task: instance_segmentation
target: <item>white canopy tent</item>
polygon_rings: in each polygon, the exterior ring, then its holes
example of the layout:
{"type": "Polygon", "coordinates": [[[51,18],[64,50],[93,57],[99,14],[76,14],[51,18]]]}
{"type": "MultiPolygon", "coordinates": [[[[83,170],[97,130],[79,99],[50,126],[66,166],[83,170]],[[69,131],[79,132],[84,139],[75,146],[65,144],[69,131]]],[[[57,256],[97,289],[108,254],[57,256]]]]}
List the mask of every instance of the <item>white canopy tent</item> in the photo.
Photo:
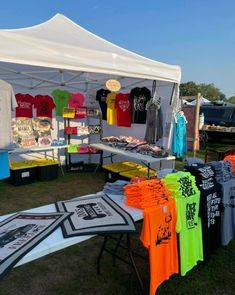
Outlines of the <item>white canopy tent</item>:
{"type": "MultiPolygon", "coordinates": [[[[157,94],[162,97],[162,106],[164,110],[169,115],[164,116],[164,124],[169,123],[172,110],[178,107],[178,88],[181,77],[181,68],[178,66],[165,64],[146,58],[115,45],[89,32],[61,14],[57,14],[51,19],[41,24],[27,28],[9,30],[9,29],[0,30],[0,78],[10,83],[16,92],[27,92],[32,94],[49,93],[56,88],[60,88],[75,92],[82,91],[88,94],[88,90],[94,90],[104,87],[106,79],[114,78],[120,81],[123,90],[127,91],[136,86],[145,86],[151,89],[153,80],[157,81],[157,94]]],[[[135,130],[134,125],[130,134],[137,135],[140,131],[140,127],[135,130]]],[[[169,137],[169,127],[165,137],[169,137]]],[[[115,132],[114,128],[106,132],[115,132]]],[[[125,134],[124,127],[121,133],[125,134]]]]}
{"type": "MultiPolygon", "coordinates": [[[[200,105],[209,104],[211,104],[211,102],[207,99],[202,96],[201,96],[199,100],[200,105]]],[[[195,106],[197,102],[197,100],[193,100],[191,103],[191,105],[194,105],[195,106]]]]}

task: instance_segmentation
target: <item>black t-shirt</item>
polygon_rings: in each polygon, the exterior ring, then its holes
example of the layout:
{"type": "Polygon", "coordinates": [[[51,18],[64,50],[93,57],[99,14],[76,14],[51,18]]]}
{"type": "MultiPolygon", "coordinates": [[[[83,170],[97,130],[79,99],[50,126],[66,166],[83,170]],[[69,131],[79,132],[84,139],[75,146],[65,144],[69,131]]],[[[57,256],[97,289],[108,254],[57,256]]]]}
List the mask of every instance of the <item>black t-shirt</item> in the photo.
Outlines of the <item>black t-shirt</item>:
{"type": "Polygon", "coordinates": [[[132,123],[138,123],[142,124],[146,123],[146,105],[148,101],[149,101],[151,97],[151,93],[149,89],[145,87],[140,88],[138,87],[134,88],[133,88],[130,93],[130,97],[132,112],[132,123]]]}
{"type": "Polygon", "coordinates": [[[107,107],[106,100],[107,96],[110,92],[109,90],[101,89],[97,91],[96,95],[96,99],[99,103],[101,110],[102,114],[102,118],[103,120],[107,120],[107,107]]]}
{"type": "Polygon", "coordinates": [[[216,182],[215,177],[214,169],[209,165],[197,164],[197,165],[186,167],[186,168],[191,174],[195,176],[196,182],[201,194],[200,197],[200,203],[199,216],[201,217],[202,223],[203,249],[204,261],[208,261],[210,254],[214,252],[217,248],[221,246],[221,224],[222,202],[222,190],[221,185],[216,182]]]}

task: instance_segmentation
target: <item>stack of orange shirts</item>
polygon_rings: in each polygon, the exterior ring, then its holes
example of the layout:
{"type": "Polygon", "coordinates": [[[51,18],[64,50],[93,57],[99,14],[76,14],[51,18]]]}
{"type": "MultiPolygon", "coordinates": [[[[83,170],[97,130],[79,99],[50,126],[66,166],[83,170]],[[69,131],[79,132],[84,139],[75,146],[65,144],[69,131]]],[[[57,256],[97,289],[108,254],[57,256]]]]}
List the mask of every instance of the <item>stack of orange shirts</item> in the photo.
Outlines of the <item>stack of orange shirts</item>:
{"type": "Polygon", "coordinates": [[[223,159],[226,161],[230,161],[232,164],[233,170],[233,174],[235,174],[235,155],[228,155],[223,159]]]}
{"type": "Polygon", "coordinates": [[[169,201],[169,195],[167,190],[163,182],[159,179],[151,179],[149,180],[141,181],[141,182],[133,184],[127,185],[124,187],[124,192],[126,197],[125,202],[126,205],[142,209],[148,208],[154,206],[162,205],[169,201]]]}

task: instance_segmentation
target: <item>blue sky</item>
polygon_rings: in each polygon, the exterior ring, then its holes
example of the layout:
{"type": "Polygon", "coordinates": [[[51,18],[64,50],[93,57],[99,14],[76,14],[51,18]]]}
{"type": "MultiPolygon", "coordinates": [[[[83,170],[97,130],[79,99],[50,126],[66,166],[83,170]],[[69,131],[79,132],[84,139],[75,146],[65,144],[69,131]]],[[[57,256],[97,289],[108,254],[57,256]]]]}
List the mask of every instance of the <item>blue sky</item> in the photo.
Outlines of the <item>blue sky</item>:
{"type": "Polygon", "coordinates": [[[167,63],[181,65],[183,77],[182,82],[191,80],[197,83],[213,83],[225,93],[227,97],[235,95],[235,0],[229,0],[144,0],[65,0],[9,0],[1,2],[0,17],[0,28],[15,28],[31,26],[47,20],[57,13],[62,13],[90,31],[118,45],[150,58],[167,63]]]}

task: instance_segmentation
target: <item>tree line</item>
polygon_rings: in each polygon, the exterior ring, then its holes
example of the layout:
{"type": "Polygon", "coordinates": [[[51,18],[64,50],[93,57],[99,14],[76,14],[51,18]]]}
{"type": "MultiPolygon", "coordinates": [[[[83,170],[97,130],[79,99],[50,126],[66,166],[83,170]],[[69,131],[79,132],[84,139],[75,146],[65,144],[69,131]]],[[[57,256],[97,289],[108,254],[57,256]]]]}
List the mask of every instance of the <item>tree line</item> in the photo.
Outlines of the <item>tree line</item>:
{"type": "Polygon", "coordinates": [[[180,86],[180,96],[196,96],[200,92],[202,96],[211,101],[219,101],[217,100],[227,101],[235,104],[235,96],[234,96],[227,98],[226,97],[224,93],[212,83],[211,84],[201,83],[197,84],[192,81],[188,81],[190,82],[182,83],[180,86]]]}

